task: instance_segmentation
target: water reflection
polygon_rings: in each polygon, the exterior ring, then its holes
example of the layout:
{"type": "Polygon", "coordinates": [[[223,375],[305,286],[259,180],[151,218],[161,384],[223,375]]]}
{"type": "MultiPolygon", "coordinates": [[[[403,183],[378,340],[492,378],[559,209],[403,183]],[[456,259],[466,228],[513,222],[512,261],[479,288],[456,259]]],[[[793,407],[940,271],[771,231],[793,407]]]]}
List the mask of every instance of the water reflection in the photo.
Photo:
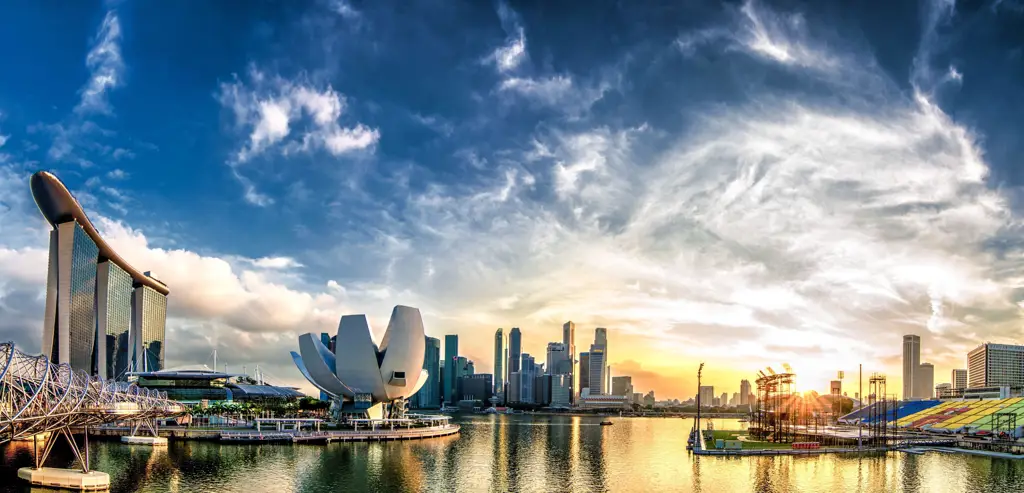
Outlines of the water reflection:
{"type": "MultiPolygon", "coordinates": [[[[1018,492],[1024,477],[1024,462],[956,454],[930,453],[923,455],[890,454],[855,457],[828,455],[812,457],[695,458],[685,450],[686,436],[693,421],[677,419],[614,419],[614,426],[599,426],[599,417],[461,416],[462,435],[422,441],[317,445],[224,445],[214,442],[173,442],[165,449],[93,441],[90,446],[94,468],[111,473],[112,491],[177,492],[209,491],[254,493],[263,492],[409,491],[480,492],[612,491],[777,492],[856,491],[893,493],[904,492],[1018,492]]],[[[31,442],[0,446],[0,492],[29,491],[27,485],[16,479],[16,468],[33,464],[31,442]]],[[[74,458],[68,449],[57,446],[51,465],[70,466],[74,458]]],[[[736,424],[716,423],[716,428],[723,429],[736,424]]]]}

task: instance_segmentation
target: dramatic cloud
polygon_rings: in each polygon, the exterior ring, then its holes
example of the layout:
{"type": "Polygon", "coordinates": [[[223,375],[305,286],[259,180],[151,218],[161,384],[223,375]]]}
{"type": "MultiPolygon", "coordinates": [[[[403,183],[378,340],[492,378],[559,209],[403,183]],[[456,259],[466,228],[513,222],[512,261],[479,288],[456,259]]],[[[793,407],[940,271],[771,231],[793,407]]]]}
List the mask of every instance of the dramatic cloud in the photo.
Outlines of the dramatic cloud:
{"type": "Polygon", "coordinates": [[[90,72],[90,79],[81,91],[81,100],[75,108],[75,113],[94,113],[110,114],[112,111],[107,100],[107,93],[109,89],[119,86],[124,68],[119,44],[121,40],[121,28],[116,12],[112,10],[107,13],[96,35],[94,43],[86,58],[86,65],[90,72]]]}
{"type": "Polygon", "coordinates": [[[527,57],[525,32],[519,22],[518,17],[513,10],[502,2],[497,11],[503,27],[507,34],[506,43],[495,49],[484,61],[488,63],[492,63],[499,72],[508,72],[512,71],[525,61],[527,57]]]}

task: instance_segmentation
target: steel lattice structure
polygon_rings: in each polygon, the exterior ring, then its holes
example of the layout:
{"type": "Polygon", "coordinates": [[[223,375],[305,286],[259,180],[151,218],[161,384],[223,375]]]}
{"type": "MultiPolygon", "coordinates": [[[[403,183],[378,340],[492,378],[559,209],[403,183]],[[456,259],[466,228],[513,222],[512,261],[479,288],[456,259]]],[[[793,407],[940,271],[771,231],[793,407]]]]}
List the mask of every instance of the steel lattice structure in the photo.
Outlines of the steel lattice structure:
{"type": "Polygon", "coordinates": [[[138,421],[178,415],[185,411],[179,403],[167,399],[165,393],[144,389],[129,383],[108,381],[88,376],[85,372],[72,370],[68,364],[52,365],[45,356],[30,356],[17,349],[12,342],[0,343],[0,443],[22,438],[30,438],[43,432],[55,432],[119,421],[138,421]]]}

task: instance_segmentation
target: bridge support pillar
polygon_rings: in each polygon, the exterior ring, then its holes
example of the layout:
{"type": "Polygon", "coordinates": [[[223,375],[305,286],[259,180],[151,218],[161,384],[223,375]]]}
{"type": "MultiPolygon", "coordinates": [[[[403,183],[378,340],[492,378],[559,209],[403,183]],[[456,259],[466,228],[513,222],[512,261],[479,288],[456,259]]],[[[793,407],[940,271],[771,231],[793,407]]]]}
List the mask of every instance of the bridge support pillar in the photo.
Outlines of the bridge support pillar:
{"type": "Polygon", "coordinates": [[[29,481],[33,485],[67,489],[91,491],[109,489],[110,479],[107,473],[89,470],[88,427],[85,427],[84,454],[80,449],[71,432],[69,427],[63,427],[53,432],[45,442],[41,456],[38,451],[38,447],[34,447],[35,467],[24,467],[19,469],[18,474],[19,478],[29,481]],[[80,469],[67,469],[43,467],[60,436],[65,437],[80,465],[80,469]]]}
{"type": "Polygon", "coordinates": [[[129,444],[155,446],[167,446],[168,440],[158,435],[158,429],[154,418],[136,421],[132,426],[130,436],[121,436],[121,442],[129,444]],[[149,432],[152,436],[142,435],[138,434],[141,430],[144,433],[149,432]]]}

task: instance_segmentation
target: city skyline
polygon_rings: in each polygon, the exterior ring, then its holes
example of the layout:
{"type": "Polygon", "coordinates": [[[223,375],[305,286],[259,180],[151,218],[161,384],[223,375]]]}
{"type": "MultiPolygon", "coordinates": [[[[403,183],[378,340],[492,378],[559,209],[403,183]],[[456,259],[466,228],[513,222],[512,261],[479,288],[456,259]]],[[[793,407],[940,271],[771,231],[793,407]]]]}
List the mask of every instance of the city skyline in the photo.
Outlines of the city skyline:
{"type": "MultiPolygon", "coordinates": [[[[544,355],[547,342],[562,341],[565,320],[577,324],[576,355],[589,349],[591,329],[607,327],[611,373],[632,376],[632,386],[679,399],[696,394],[695,367],[705,360],[705,381],[727,389],[766,366],[789,362],[800,376],[799,388],[825,390],[836,371],[886,372],[891,390],[902,388],[900,337],[921,336],[921,361],[932,363],[939,384],[981,343],[1019,344],[1023,338],[1016,279],[1022,275],[1020,142],[1013,130],[1024,124],[1024,102],[993,101],[992,94],[1017,94],[1018,82],[997,74],[1016,73],[1020,56],[1001,39],[1002,17],[1019,15],[1004,2],[976,10],[925,1],[894,10],[886,20],[915,28],[897,36],[884,21],[853,6],[743,1],[720,5],[680,5],[657,10],[641,5],[599,5],[562,25],[553,20],[569,17],[556,6],[497,4],[452,5],[438,11],[412,6],[399,18],[386,6],[325,0],[234,8],[217,2],[186,4],[82,3],[51,17],[26,4],[0,6],[0,40],[25,49],[0,53],[0,64],[9,69],[0,85],[0,339],[41,349],[50,226],[39,216],[26,183],[41,168],[59,176],[86,209],[103,239],[131,265],[151,270],[176,291],[167,299],[165,367],[211,364],[214,349],[233,370],[259,363],[274,380],[312,391],[282,352],[300,332],[330,332],[344,313],[386,314],[394,302],[420,307],[430,337],[458,334],[462,354],[490,373],[496,328],[522,328],[522,354],[544,355]]],[[[387,319],[371,314],[378,338],[387,319]]]]}

